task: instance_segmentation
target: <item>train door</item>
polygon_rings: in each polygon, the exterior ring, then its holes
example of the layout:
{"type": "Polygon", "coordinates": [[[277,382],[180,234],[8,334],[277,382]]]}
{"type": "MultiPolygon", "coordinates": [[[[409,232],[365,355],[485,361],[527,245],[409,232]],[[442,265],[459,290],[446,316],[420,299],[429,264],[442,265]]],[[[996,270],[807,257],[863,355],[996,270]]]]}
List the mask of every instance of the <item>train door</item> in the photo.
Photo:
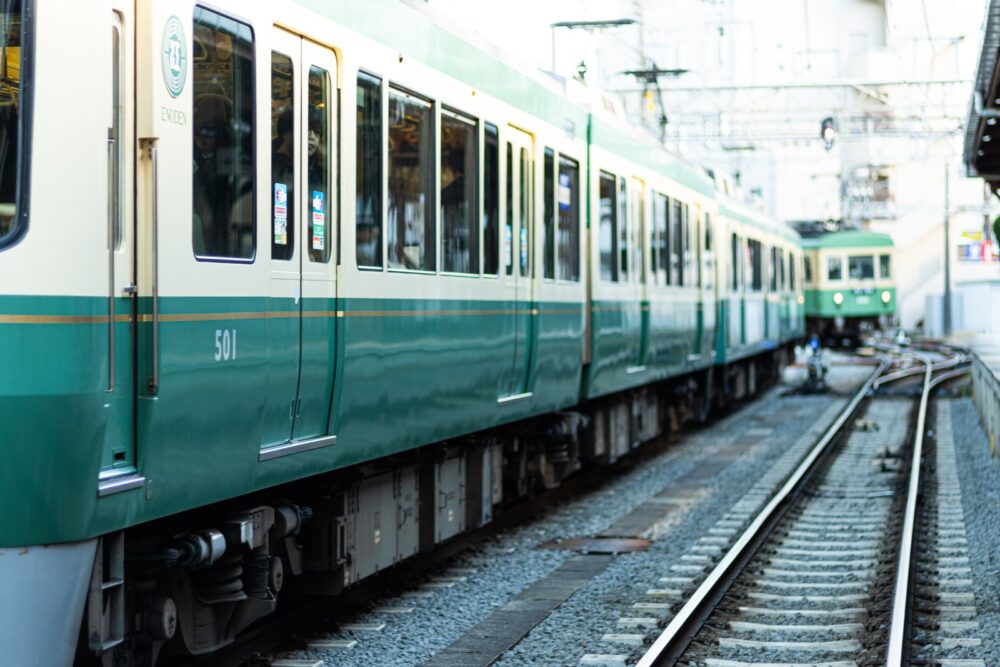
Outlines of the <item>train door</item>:
{"type": "Polygon", "coordinates": [[[332,211],[337,210],[333,200],[337,144],[336,54],[297,35],[278,29],[273,33],[270,67],[271,118],[270,129],[269,241],[271,266],[269,336],[270,381],[268,387],[268,405],[264,420],[261,458],[265,459],[333,444],[335,437],[329,434],[335,340],[335,265],[332,211]]]}
{"type": "Polygon", "coordinates": [[[135,11],[132,2],[111,2],[110,27],[107,44],[110,57],[105,71],[110,83],[104,103],[107,111],[107,152],[106,173],[107,195],[107,272],[108,354],[106,396],[107,423],[101,462],[101,478],[106,479],[135,470],[135,416],[136,402],[135,333],[136,268],[134,259],[135,219],[132,182],[134,178],[134,60],[135,11]]]}
{"type": "Polygon", "coordinates": [[[535,222],[533,137],[523,131],[510,127],[507,132],[506,151],[506,173],[505,268],[508,283],[513,289],[514,301],[511,308],[514,327],[514,349],[508,397],[519,397],[531,395],[530,382],[534,361],[536,323],[534,285],[534,251],[535,222]]]}

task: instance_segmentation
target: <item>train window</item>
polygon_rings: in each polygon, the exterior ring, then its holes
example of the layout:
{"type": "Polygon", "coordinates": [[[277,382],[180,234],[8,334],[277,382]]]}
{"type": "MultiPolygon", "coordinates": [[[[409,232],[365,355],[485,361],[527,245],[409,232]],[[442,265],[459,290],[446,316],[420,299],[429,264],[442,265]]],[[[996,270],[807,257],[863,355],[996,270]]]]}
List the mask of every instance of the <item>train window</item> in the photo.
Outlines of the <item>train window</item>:
{"type": "MultiPolygon", "coordinates": [[[[0,71],[0,139],[0,247],[14,240],[25,230],[26,212],[18,210],[19,205],[23,207],[27,203],[19,198],[21,174],[26,166],[21,164],[20,137],[22,102],[22,77],[25,73],[27,63],[22,54],[22,48],[28,35],[28,19],[22,20],[21,0],[9,0],[0,7],[0,16],[4,29],[0,37],[0,47],[4,56],[4,66],[0,71]]],[[[121,38],[115,25],[112,37],[116,40],[121,38]]],[[[114,76],[118,76],[117,65],[114,76]]]]}
{"type": "Polygon", "coordinates": [[[631,208],[633,220],[630,226],[633,239],[630,270],[640,284],[645,284],[646,280],[645,269],[646,228],[646,213],[645,190],[642,181],[633,181],[631,208]]]}
{"type": "Polygon", "coordinates": [[[383,145],[381,80],[362,72],[358,74],[356,101],[357,122],[356,139],[356,260],[359,267],[381,268],[383,264],[382,215],[382,149],[383,145]]]}
{"type": "Polygon", "coordinates": [[[600,220],[599,234],[600,256],[600,271],[601,279],[607,281],[618,282],[619,266],[616,260],[618,256],[618,231],[617,210],[615,204],[615,186],[616,180],[613,175],[601,172],[599,183],[599,210],[600,220]]]}
{"type": "Polygon", "coordinates": [[[690,284],[693,282],[692,269],[692,257],[691,246],[692,228],[690,214],[690,206],[684,203],[683,208],[683,270],[684,282],[681,284],[690,284]]]}
{"type": "Polygon", "coordinates": [[[813,272],[812,257],[808,256],[804,256],[804,279],[807,284],[811,284],[813,280],[813,272]]]}
{"type": "Polygon", "coordinates": [[[205,8],[196,7],[194,11],[194,46],[195,60],[193,91],[193,191],[192,240],[195,253],[199,259],[237,259],[252,260],[255,250],[254,200],[255,193],[254,164],[255,127],[254,122],[254,41],[250,26],[205,8]]]}
{"type": "Polygon", "coordinates": [[[703,268],[702,263],[704,256],[704,240],[701,215],[697,212],[692,223],[692,229],[694,237],[694,248],[692,253],[693,259],[692,263],[693,279],[694,284],[700,288],[703,284],[703,268]]]}
{"type": "Polygon", "coordinates": [[[654,208],[654,225],[656,232],[656,238],[653,255],[655,279],[658,284],[670,284],[669,266],[670,248],[669,220],[670,210],[670,201],[665,195],[656,194],[653,202],[657,204],[654,208]]]}
{"type": "Polygon", "coordinates": [[[784,249],[779,249],[778,254],[779,282],[779,291],[787,291],[787,285],[786,281],[787,277],[786,266],[786,257],[784,249]]]}
{"type": "Polygon", "coordinates": [[[770,292],[776,292],[778,288],[778,252],[777,248],[772,246],[769,253],[769,278],[768,283],[770,292]]]}
{"type": "Polygon", "coordinates": [[[790,253],[789,256],[788,272],[789,280],[789,291],[796,292],[796,270],[797,258],[794,253],[790,253]]]}
{"type": "Polygon", "coordinates": [[[520,166],[519,231],[519,258],[520,270],[519,275],[529,277],[533,275],[530,251],[534,241],[533,190],[533,163],[530,159],[527,148],[521,147],[519,157],[520,166]]]}
{"type": "Polygon", "coordinates": [[[706,214],[704,219],[705,229],[705,251],[702,264],[704,268],[704,285],[710,289],[714,284],[714,261],[713,240],[712,221],[710,215],[706,214]]]}
{"type": "Polygon", "coordinates": [[[763,271],[764,267],[763,248],[761,242],[754,240],[748,240],[748,251],[751,273],[751,290],[757,292],[763,291],[764,286],[763,271]]]}
{"type": "Polygon", "coordinates": [[[628,215],[627,187],[625,178],[621,178],[619,185],[619,208],[618,215],[619,223],[618,227],[619,249],[619,274],[621,282],[628,282],[629,266],[629,233],[630,223],[628,215]]]}
{"type": "Polygon", "coordinates": [[[740,247],[740,238],[735,234],[731,234],[731,260],[730,264],[731,278],[731,287],[732,291],[738,291],[740,283],[740,267],[743,265],[740,261],[741,256],[740,247]]]}
{"type": "Polygon", "coordinates": [[[557,243],[558,247],[558,279],[576,282],[580,280],[580,220],[579,195],[579,163],[573,160],[560,155],[559,162],[559,182],[558,195],[559,223],[557,243]]]}
{"type": "Polygon", "coordinates": [[[434,124],[432,103],[397,89],[389,89],[388,225],[391,230],[387,264],[392,268],[412,270],[434,271],[436,267],[434,197],[435,190],[434,159],[435,150],[433,138],[434,124]]]}
{"type": "Polygon", "coordinates": [[[513,146],[509,141],[506,146],[506,191],[505,195],[506,213],[503,243],[503,259],[506,275],[513,275],[514,255],[514,205],[513,182],[513,146]]]}
{"type": "Polygon", "coordinates": [[[848,270],[850,279],[856,280],[861,279],[874,279],[874,258],[870,255],[861,255],[859,256],[848,256],[848,270]]]}
{"type": "Polygon", "coordinates": [[[840,256],[827,257],[827,268],[828,280],[835,281],[843,280],[843,258],[840,256]]]}
{"type": "Polygon", "coordinates": [[[889,279],[892,277],[891,272],[891,256],[887,254],[881,254],[879,257],[879,274],[882,279],[889,279]]]}
{"type": "Polygon", "coordinates": [[[682,203],[675,199],[673,203],[671,219],[672,236],[674,240],[672,246],[670,264],[670,271],[675,277],[673,283],[682,287],[685,281],[681,259],[682,250],[684,246],[683,209],[682,203]]]}
{"type": "Polygon", "coordinates": [[[443,257],[443,270],[449,272],[479,274],[479,234],[476,210],[476,190],[478,186],[476,139],[477,126],[475,121],[449,111],[441,111],[441,205],[443,257]]]}
{"type": "Polygon", "coordinates": [[[329,72],[311,65],[308,77],[309,110],[307,130],[307,177],[309,188],[309,226],[308,255],[311,262],[328,263],[331,253],[330,216],[333,209],[331,198],[332,193],[330,161],[331,151],[331,136],[328,119],[331,108],[329,90],[329,72]]]}
{"type": "Polygon", "coordinates": [[[500,217],[499,209],[500,199],[499,189],[500,155],[497,126],[486,123],[484,127],[484,173],[483,196],[484,200],[483,213],[483,254],[484,274],[499,275],[500,217]]]}
{"type": "Polygon", "coordinates": [[[271,255],[272,259],[291,260],[294,251],[296,198],[294,188],[294,176],[296,156],[294,134],[294,80],[293,63],[289,56],[272,51],[271,61],[271,191],[273,195],[271,255]]]}
{"type": "Polygon", "coordinates": [[[555,172],[555,158],[553,150],[545,147],[544,156],[544,185],[543,189],[544,197],[543,214],[544,234],[543,245],[544,271],[543,275],[545,279],[555,279],[555,172]]]}

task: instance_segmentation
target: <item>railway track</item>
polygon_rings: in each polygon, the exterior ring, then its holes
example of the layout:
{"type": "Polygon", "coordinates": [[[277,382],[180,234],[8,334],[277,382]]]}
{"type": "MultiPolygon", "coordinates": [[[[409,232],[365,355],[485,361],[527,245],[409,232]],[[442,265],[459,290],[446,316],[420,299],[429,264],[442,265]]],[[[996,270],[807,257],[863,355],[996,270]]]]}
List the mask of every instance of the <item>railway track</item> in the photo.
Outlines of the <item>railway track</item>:
{"type": "Polygon", "coordinates": [[[937,352],[904,355],[905,366],[882,362],[775,495],[753,519],[637,663],[637,667],[683,664],[710,667],[739,667],[755,664],[849,667],[860,665],[902,665],[908,659],[912,602],[917,584],[914,569],[914,540],[919,527],[922,461],[928,409],[933,388],[966,372],[959,355],[937,352]],[[918,391],[879,392],[891,382],[917,383],[918,391]]]}

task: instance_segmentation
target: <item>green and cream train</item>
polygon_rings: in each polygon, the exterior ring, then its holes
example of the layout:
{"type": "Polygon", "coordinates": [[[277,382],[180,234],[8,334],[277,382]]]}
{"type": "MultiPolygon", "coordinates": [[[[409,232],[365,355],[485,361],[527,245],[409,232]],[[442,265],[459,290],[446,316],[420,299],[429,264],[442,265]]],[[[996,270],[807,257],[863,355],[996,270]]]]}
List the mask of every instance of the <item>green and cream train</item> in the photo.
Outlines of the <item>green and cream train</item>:
{"type": "Polygon", "coordinates": [[[897,294],[893,269],[894,245],[890,235],[868,231],[846,230],[802,239],[805,275],[805,306],[807,330],[821,339],[836,344],[858,344],[863,336],[890,328],[895,322],[897,294]]]}
{"type": "Polygon", "coordinates": [[[753,392],[773,375],[790,345],[804,334],[802,255],[797,234],[730,200],[712,178],[615,118],[577,85],[515,68],[492,50],[396,0],[358,2],[217,0],[205,5],[188,0],[8,0],[3,3],[0,140],[0,508],[0,645],[7,665],[152,664],[220,649],[288,594],[329,595],[491,518],[502,505],[557,483],[583,466],[609,463],[678,423],[753,392]]]}

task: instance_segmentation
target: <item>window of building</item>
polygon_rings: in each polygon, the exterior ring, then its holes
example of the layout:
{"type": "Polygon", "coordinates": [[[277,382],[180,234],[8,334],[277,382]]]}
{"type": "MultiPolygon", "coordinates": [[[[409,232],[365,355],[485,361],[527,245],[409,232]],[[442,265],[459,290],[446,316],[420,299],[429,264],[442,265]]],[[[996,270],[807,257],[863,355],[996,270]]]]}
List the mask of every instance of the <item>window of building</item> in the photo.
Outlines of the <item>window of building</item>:
{"type": "Polygon", "coordinates": [[[381,79],[359,72],[357,83],[356,108],[357,115],[356,152],[356,253],[358,266],[381,268],[383,264],[382,219],[382,111],[381,79]]]}
{"type": "Polygon", "coordinates": [[[555,161],[554,150],[545,147],[544,155],[543,218],[544,232],[543,247],[544,271],[543,275],[545,279],[555,279],[555,161]]]}
{"type": "Polygon", "coordinates": [[[433,108],[431,102],[396,89],[391,89],[389,94],[388,225],[390,232],[388,263],[391,268],[428,271],[434,271],[436,267],[435,248],[435,184],[434,163],[435,153],[433,108]]]}
{"type": "Polygon", "coordinates": [[[868,279],[874,279],[874,259],[872,255],[848,256],[848,266],[849,276],[851,280],[868,279]]]}
{"type": "MultiPolygon", "coordinates": [[[[22,4],[20,0],[9,0],[0,7],[0,22],[4,28],[0,36],[0,48],[5,56],[4,66],[0,71],[0,85],[4,102],[0,107],[0,247],[16,240],[26,230],[26,202],[20,199],[22,173],[26,173],[21,151],[21,127],[23,96],[23,81],[29,63],[24,56],[29,21],[22,17],[22,4]]],[[[112,64],[114,81],[120,84],[120,53],[121,45],[120,22],[112,26],[113,52],[115,60],[112,64]]],[[[113,101],[117,108],[120,88],[116,86],[113,101]]],[[[120,233],[116,239],[111,239],[112,248],[117,247],[120,233]]],[[[119,111],[113,108],[113,119],[119,118],[119,111]]]]}
{"type": "Polygon", "coordinates": [[[475,121],[462,115],[445,110],[441,115],[441,202],[443,271],[458,273],[479,273],[479,235],[477,205],[476,201],[478,184],[477,171],[478,161],[476,147],[477,126],[475,121]]]}
{"type": "Polygon", "coordinates": [[[617,211],[615,199],[615,188],[616,178],[612,175],[602,172],[599,181],[599,234],[600,256],[600,271],[601,279],[606,281],[617,282],[619,274],[618,255],[618,228],[617,211]]]}
{"type": "Polygon", "coordinates": [[[558,249],[558,279],[576,282],[580,280],[580,251],[579,164],[574,160],[560,156],[559,161],[559,187],[558,191],[559,223],[557,243],[558,249]]]}
{"type": "Polygon", "coordinates": [[[247,25],[202,7],[194,9],[194,51],[197,55],[193,85],[193,190],[192,241],[195,254],[199,259],[252,260],[255,250],[254,199],[255,195],[254,158],[255,129],[253,108],[254,90],[254,46],[252,29],[247,25]]]}
{"type": "Polygon", "coordinates": [[[500,224],[500,187],[499,183],[500,163],[500,153],[497,127],[487,122],[484,126],[484,156],[483,211],[483,255],[484,273],[490,275],[499,275],[500,224]]]}
{"type": "Polygon", "coordinates": [[[840,256],[827,257],[828,275],[828,280],[835,281],[843,280],[843,258],[840,256]]]}
{"type": "Polygon", "coordinates": [[[331,212],[335,210],[332,199],[333,192],[331,178],[331,134],[329,124],[329,114],[331,113],[329,75],[327,71],[311,65],[308,78],[309,111],[307,133],[307,149],[308,155],[307,176],[309,188],[309,224],[308,255],[312,262],[327,262],[331,255],[331,212]]]}
{"type": "Polygon", "coordinates": [[[891,256],[888,254],[881,254],[879,257],[879,274],[882,279],[889,279],[892,277],[891,272],[891,256]]]}
{"type": "Polygon", "coordinates": [[[294,185],[296,150],[294,134],[295,107],[294,100],[294,71],[291,57],[272,50],[271,62],[271,190],[273,197],[271,212],[272,226],[271,259],[290,260],[294,253],[296,199],[294,185]]]}

